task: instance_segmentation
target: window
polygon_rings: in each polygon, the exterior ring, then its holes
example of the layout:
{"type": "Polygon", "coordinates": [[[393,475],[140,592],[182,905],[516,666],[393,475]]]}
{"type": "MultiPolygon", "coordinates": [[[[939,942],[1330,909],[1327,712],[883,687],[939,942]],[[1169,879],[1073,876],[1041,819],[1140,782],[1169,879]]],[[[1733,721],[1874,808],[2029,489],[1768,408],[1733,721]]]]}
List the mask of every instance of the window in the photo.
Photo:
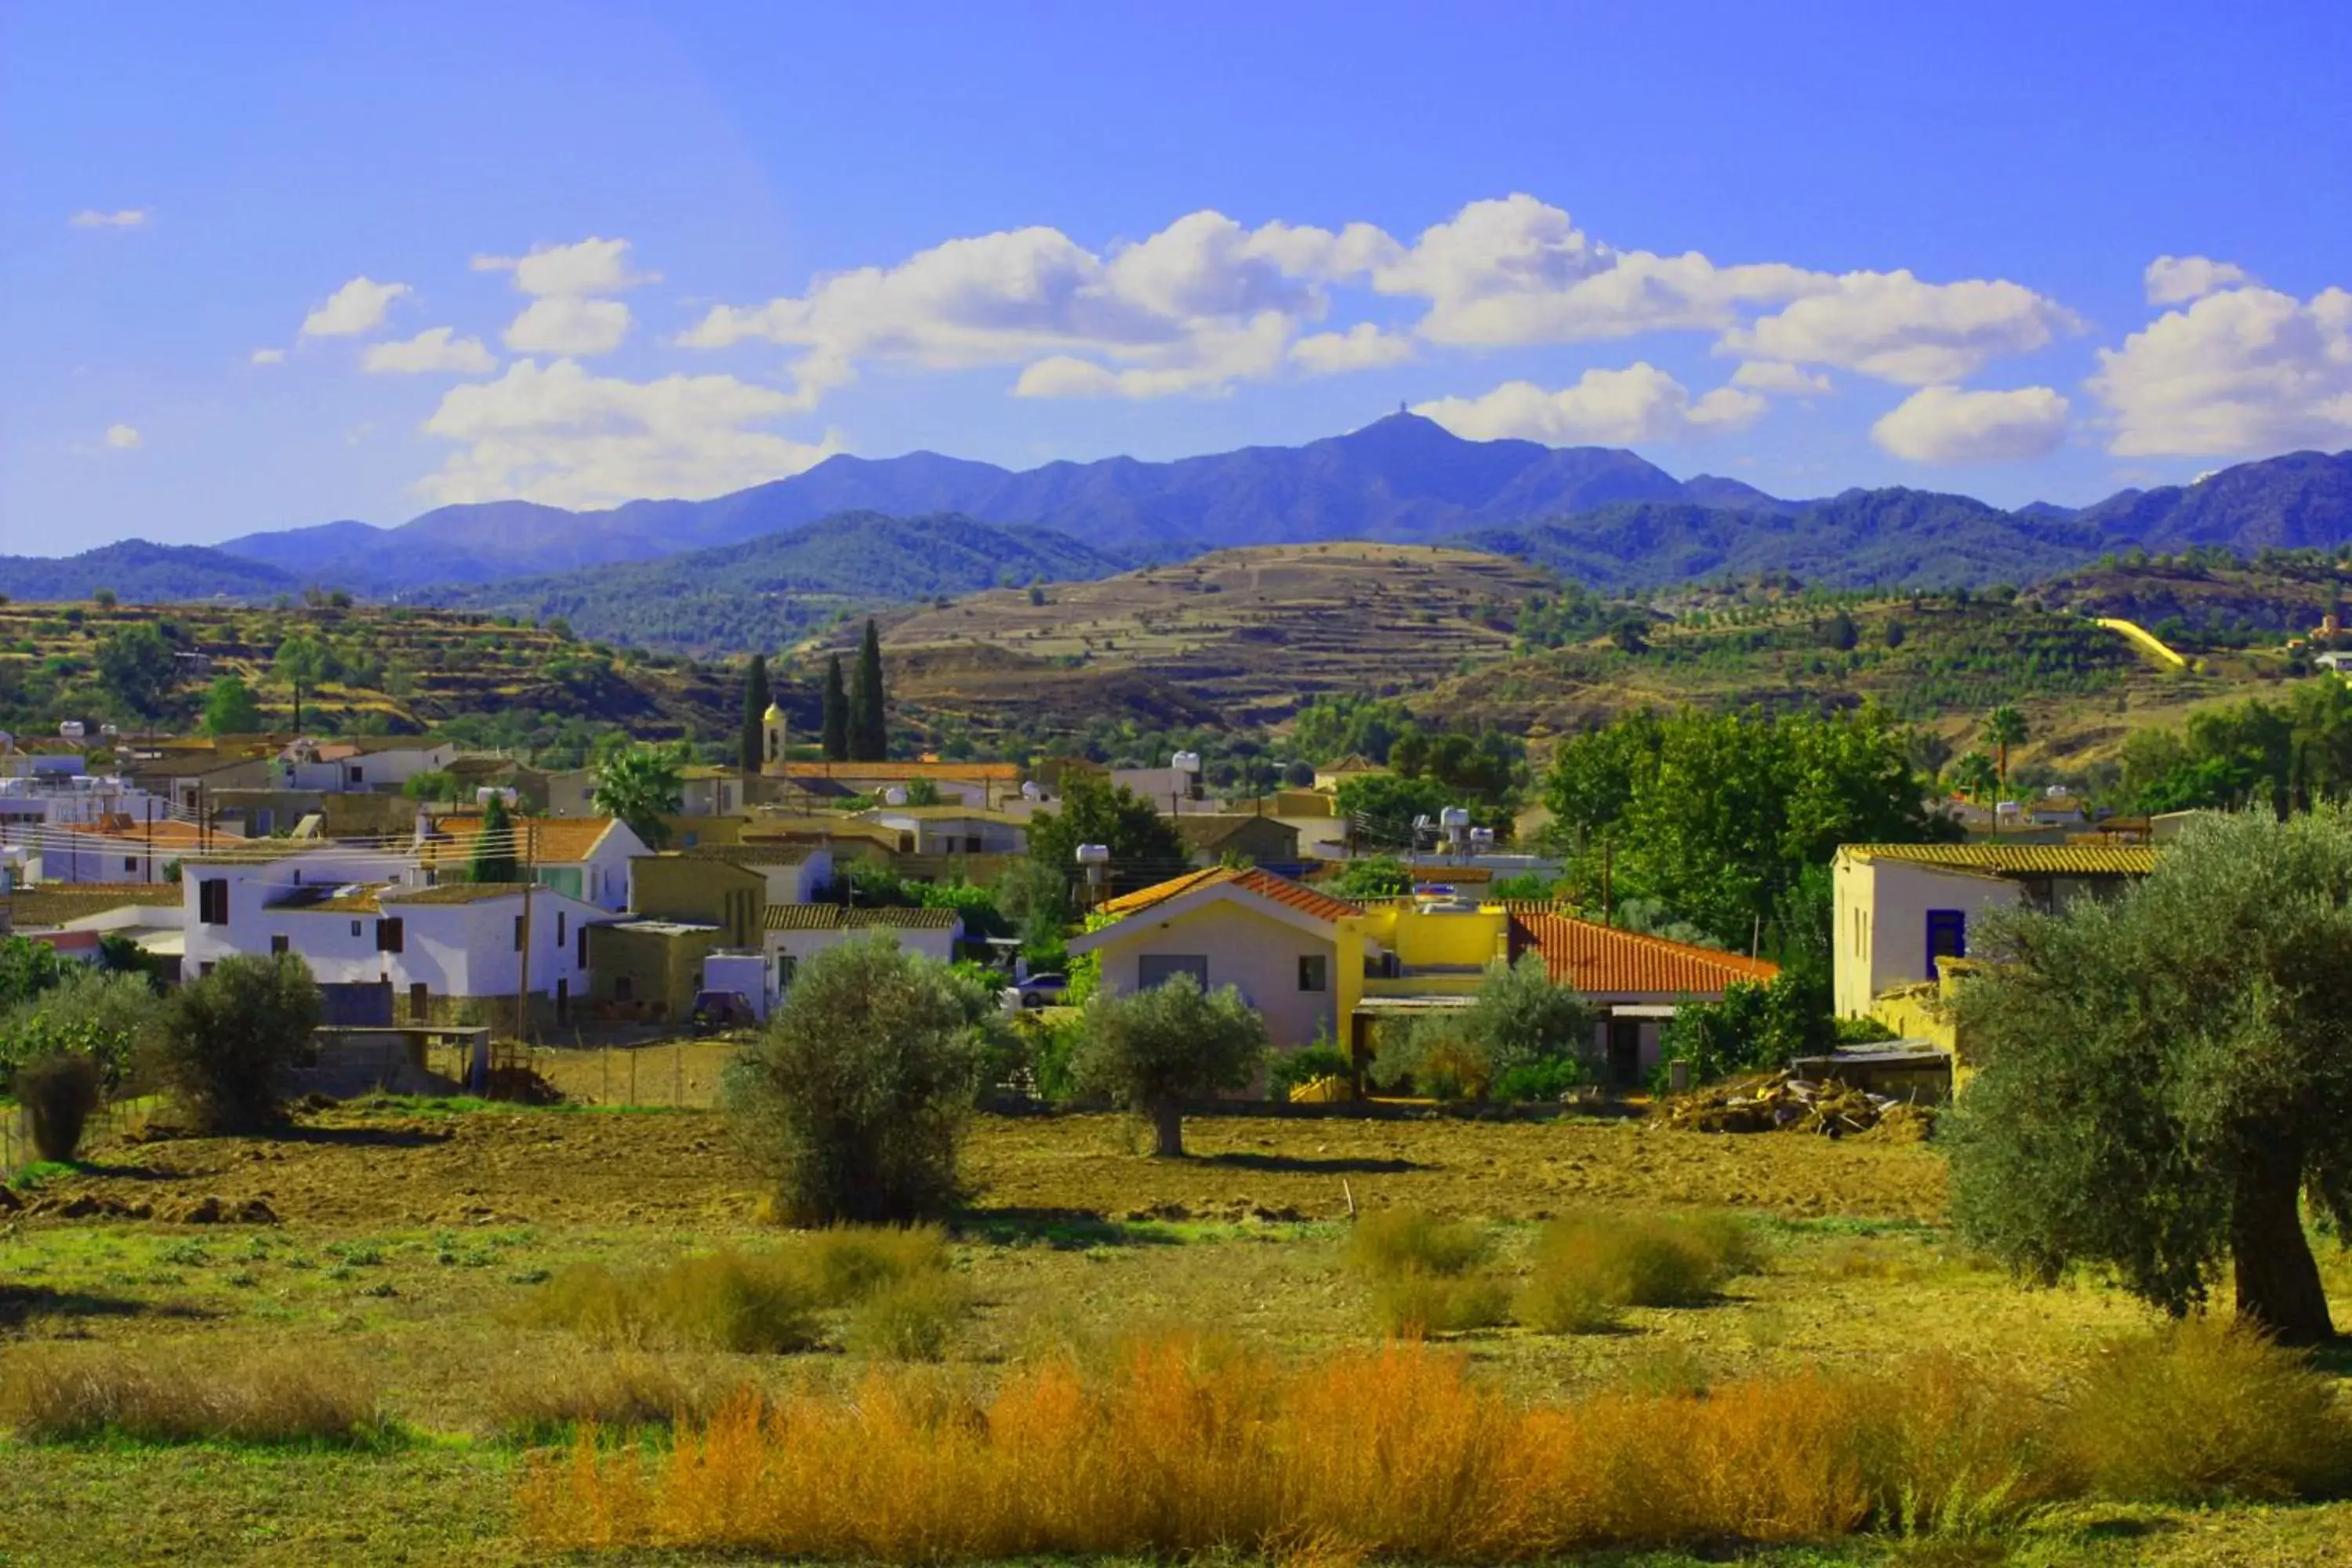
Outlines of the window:
{"type": "Polygon", "coordinates": [[[525,942],[526,917],[518,914],[513,920],[513,948],[517,952],[524,950],[525,942]]]}
{"type": "Polygon", "coordinates": [[[1144,954],[1138,959],[1138,984],[1139,988],[1148,989],[1160,984],[1179,973],[1190,973],[1204,991],[1208,984],[1208,968],[1206,955],[1144,954]]]}
{"type": "Polygon", "coordinates": [[[1950,910],[1930,910],[1926,914],[1927,966],[1928,978],[1940,978],[1939,961],[1946,958],[1960,958],[1966,955],[1966,911],[1950,910]]]}
{"type": "Polygon", "coordinates": [[[138,858],[134,856],[128,856],[124,858],[123,869],[127,872],[135,872],[138,868],[138,858]]]}
{"type": "Polygon", "coordinates": [[[363,783],[363,772],[362,766],[354,764],[349,766],[347,771],[348,782],[354,784],[363,783]]]}
{"type": "Polygon", "coordinates": [[[790,954],[779,955],[777,963],[778,984],[780,990],[790,985],[796,975],[797,957],[790,954]]]}
{"type": "Polygon", "coordinates": [[[560,910],[556,912],[555,924],[554,946],[559,950],[564,946],[566,942],[566,917],[563,911],[560,910]]]}
{"type": "Polygon", "coordinates": [[[381,952],[398,953],[404,951],[404,928],[403,919],[396,917],[380,918],[376,923],[376,948],[381,952]]]}
{"type": "Polygon", "coordinates": [[[634,999],[633,977],[624,974],[615,977],[613,988],[614,1000],[620,1002],[628,1002],[634,999]]]}
{"type": "Polygon", "coordinates": [[[360,938],[362,934],[362,921],[354,920],[350,922],[350,936],[354,939],[360,938]]]}
{"type": "Polygon", "coordinates": [[[286,954],[289,950],[289,943],[288,936],[282,933],[271,935],[270,942],[270,951],[273,955],[286,954]]]}
{"type": "Polygon", "coordinates": [[[409,1010],[411,1021],[416,1023],[427,1022],[430,1012],[429,991],[425,983],[417,982],[412,984],[409,989],[409,1010]]]}
{"type": "Polygon", "coordinates": [[[1298,958],[1298,988],[1301,992],[1320,993],[1328,989],[1328,958],[1320,954],[1306,954],[1298,958]]]}
{"type": "Polygon", "coordinates": [[[215,962],[206,961],[200,963],[199,968],[200,977],[207,977],[214,973],[215,967],[215,962]]]}
{"type": "Polygon", "coordinates": [[[584,970],[588,965],[588,930],[584,926],[575,932],[575,965],[584,970]]]}
{"type": "Polygon", "coordinates": [[[199,883],[199,921],[207,925],[226,925],[229,923],[228,901],[228,882],[224,879],[205,879],[199,883]]]}

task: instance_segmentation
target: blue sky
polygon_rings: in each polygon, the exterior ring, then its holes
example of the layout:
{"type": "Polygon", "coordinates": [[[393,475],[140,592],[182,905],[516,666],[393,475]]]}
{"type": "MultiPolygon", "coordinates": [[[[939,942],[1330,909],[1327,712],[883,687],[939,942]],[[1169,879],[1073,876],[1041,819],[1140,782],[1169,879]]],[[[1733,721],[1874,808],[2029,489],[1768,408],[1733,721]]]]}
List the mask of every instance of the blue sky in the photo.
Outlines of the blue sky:
{"type": "Polygon", "coordinates": [[[438,502],[520,495],[573,505],[736,489],[843,450],[877,456],[924,447],[1017,466],[1124,452],[1153,458],[1334,434],[1409,404],[1467,434],[1630,446],[1675,473],[1722,472],[1786,495],[1890,483],[2072,502],[2284,449],[2352,447],[2352,111],[2333,8],[2275,5],[2255,21],[2181,6],[792,6],[770,4],[201,6],[0,4],[0,550],[56,554],[124,535],[194,542],[351,516],[390,524],[438,502]]]}

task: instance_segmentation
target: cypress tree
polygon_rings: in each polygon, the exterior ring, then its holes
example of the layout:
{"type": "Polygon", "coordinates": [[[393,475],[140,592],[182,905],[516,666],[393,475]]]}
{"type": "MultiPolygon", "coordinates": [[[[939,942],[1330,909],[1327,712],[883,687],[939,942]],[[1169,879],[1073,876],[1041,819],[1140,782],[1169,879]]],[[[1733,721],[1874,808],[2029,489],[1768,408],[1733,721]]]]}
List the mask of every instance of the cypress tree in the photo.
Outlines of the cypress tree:
{"type": "Polygon", "coordinates": [[[765,713],[772,700],[765,655],[754,655],[747,671],[740,732],[739,764],[741,771],[749,774],[760,771],[764,760],[765,713]]]}
{"type": "Polygon", "coordinates": [[[822,695],[822,748],[824,760],[836,762],[848,760],[850,756],[849,705],[840,658],[837,654],[829,658],[822,695]]]}
{"type": "Polygon", "coordinates": [[[870,618],[866,624],[858,663],[853,681],[850,723],[850,752],[855,761],[881,761],[887,757],[887,744],[886,699],[880,647],[876,623],[870,618]]]}

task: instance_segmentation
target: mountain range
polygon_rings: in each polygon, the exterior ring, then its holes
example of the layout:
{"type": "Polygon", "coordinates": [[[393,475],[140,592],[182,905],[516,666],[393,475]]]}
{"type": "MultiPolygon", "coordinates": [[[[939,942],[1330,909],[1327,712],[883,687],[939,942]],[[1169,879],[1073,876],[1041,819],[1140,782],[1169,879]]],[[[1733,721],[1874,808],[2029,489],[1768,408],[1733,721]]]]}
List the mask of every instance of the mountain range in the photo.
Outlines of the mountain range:
{"type": "Polygon", "coordinates": [[[706,500],[646,500],[585,512],[515,500],[442,508],[390,529],[351,521],[244,536],[212,549],[123,542],[66,560],[0,558],[0,592],[20,598],[79,597],[101,585],[126,598],[266,597],[318,584],[362,595],[571,616],[583,632],[709,646],[751,646],[856,605],[933,596],[1033,577],[1087,577],[1221,547],[1347,540],[1462,543],[1529,558],[1599,586],[1633,587],[1772,569],[1832,584],[2027,583],[2085,564],[2109,550],[2337,548],[2352,543],[2352,453],[2300,452],[2232,467],[2186,486],[2124,491],[2084,509],[2038,503],[2009,511],[1967,497],[1894,488],[1790,500],[1717,475],[1679,479],[1628,450],[1460,438],[1429,419],[1401,412],[1342,437],[1160,462],[1118,458],[1020,471],[922,452],[881,460],[837,455],[800,475],[706,500]]]}

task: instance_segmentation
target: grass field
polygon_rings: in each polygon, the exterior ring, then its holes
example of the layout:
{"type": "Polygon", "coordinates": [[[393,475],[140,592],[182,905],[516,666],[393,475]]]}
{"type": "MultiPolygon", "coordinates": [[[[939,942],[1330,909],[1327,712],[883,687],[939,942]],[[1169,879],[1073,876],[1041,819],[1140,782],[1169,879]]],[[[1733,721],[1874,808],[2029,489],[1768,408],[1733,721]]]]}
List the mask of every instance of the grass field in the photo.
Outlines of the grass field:
{"type": "MultiPolygon", "coordinates": [[[[377,1392],[393,1425],[355,1448],[0,1441],[0,1563],[520,1563],[545,1560],[520,1531],[516,1482],[532,1439],[514,1433],[533,1391],[582,1385],[613,1364],[614,1353],[530,1310],[548,1281],[585,1265],[626,1272],[728,1247],[756,1257],[781,1245],[723,1120],[705,1110],[385,1107],[323,1112],[278,1140],[189,1140],[102,1147],[81,1173],[50,1176],[0,1228],[0,1384],[38,1355],[124,1352],[209,1368],[274,1357],[377,1392]],[[196,1225],[53,1212],[79,1198],[173,1213],[203,1195],[267,1204],[281,1223],[196,1225]]],[[[1540,1219],[1574,1212],[1731,1207],[1755,1218],[1762,1264],[1701,1307],[1631,1308],[1618,1331],[1550,1337],[1507,1326],[1449,1337],[1478,1377],[1532,1399],[1615,1386],[1684,1387],[1804,1366],[1887,1377],[1917,1350],[1939,1346],[2045,1382],[2150,1321],[2143,1310],[2092,1281],[2029,1293],[1958,1247],[1942,1226],[1942,1160],[1929,1146],[1784,1136],[1709,1137],[1597,1120],[1541,1123],[1195,1118],[1183,1163],[1139,1157],[1131,1127],[1115,1117],[983,1118],[968,1151],[977,1197],[953,1234],[949,1266],[972,1303],[949,1328],[940,1378],[982,1386],[1056,1353],[1091,1359],[1125,1336],[1203,1327],[1289,1364],[1379,1343],[1373,1286],[1348,1262],[1349,1215],[1419,1208],[1486,1225],[1504,1279],[1527,1269],[1540,1219]]],[[[2352,1560],[2352,1506],[2192,1510],[2076,1505],[2048,1512],[1998,1542],[1937,1547],[1950,1562],[2319,1564],[2352,1560]]],[[[667,1386],[848,1389],[870,1365],[848,1318],[824,1311],[813,1352],[761,1357],[651,1345],[632,1363],[667,1386]]],[[[1932,1560],[1916,1546],[1868,1540],[1755,1555],[1785,1563],[1932,1560]]],[[[2339,1317],[2352,1315],[2352,1272],[2328,1253],[2339,1317]]]]}

